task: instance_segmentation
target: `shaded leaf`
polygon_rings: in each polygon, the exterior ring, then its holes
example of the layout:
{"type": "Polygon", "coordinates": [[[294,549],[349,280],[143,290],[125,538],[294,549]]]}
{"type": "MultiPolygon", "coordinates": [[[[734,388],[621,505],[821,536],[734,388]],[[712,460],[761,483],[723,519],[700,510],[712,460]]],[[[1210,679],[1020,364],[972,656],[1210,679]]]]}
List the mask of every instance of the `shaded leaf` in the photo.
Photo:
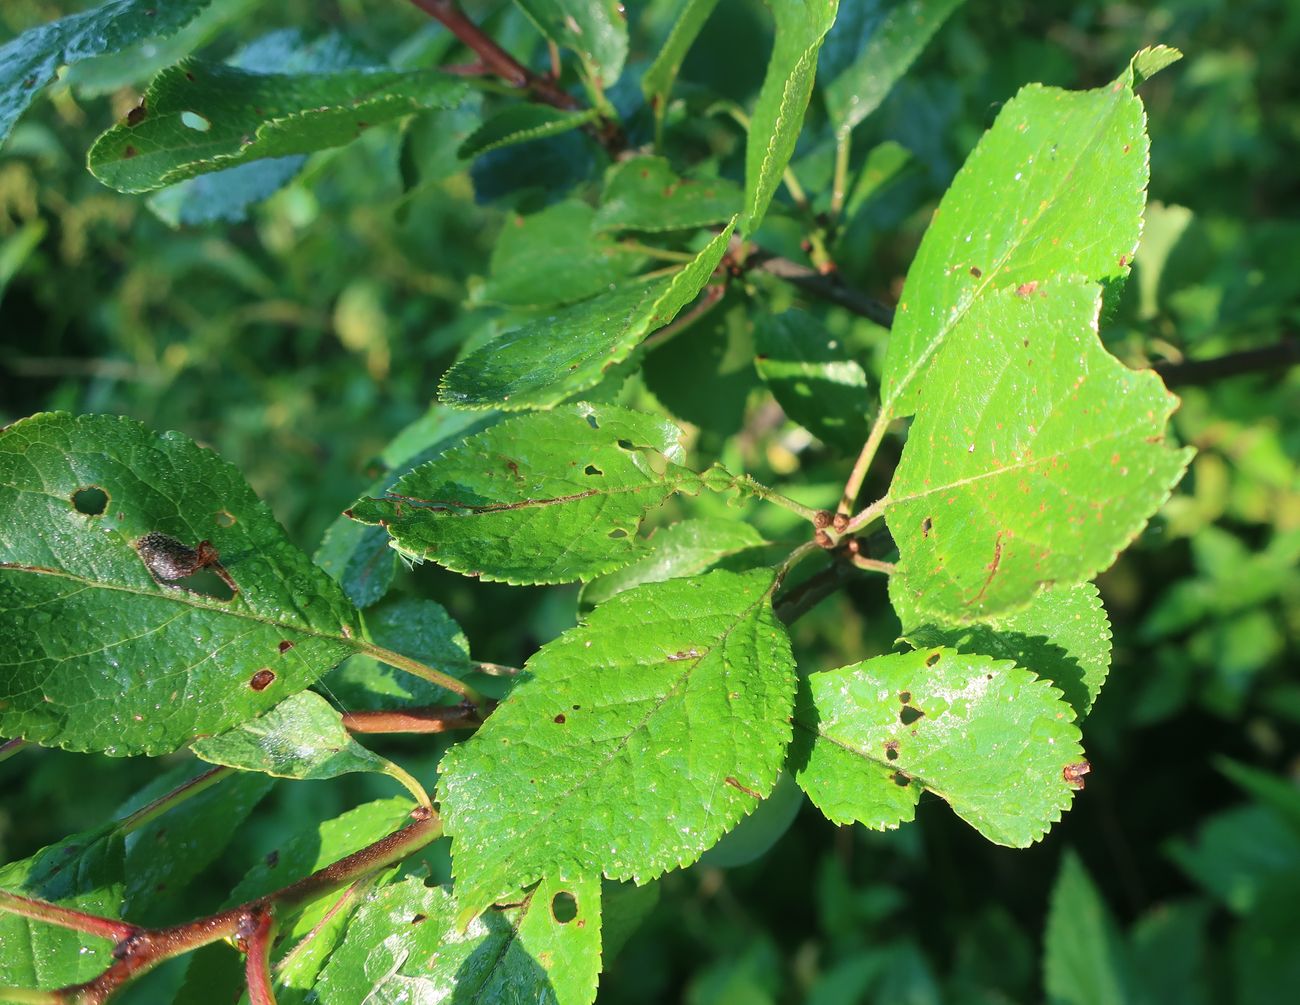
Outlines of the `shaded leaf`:
{"type": "Polygon", "coordinates": [[[202,174],[260,159],[302,154],[349,143],[370,127],[425,109],[454,107],[465,94],[465,83],[432,71],[397,72],[360,70],[295,75],[255,73],[235,67],[190,59],[160,73],[145,92],[140,109],[101,136],[88,153],[88,167],[104,184],[123,192],[144,192],[202,174]]]}
{"type": "Polygon", "coordinates": [[[547,105],[519,104],[508,106],[490,117],[469,136],[459,148],[458,153],[461,158],[468,159],[500,148],[553,136],[573,130],[596,120],[600,116],[595,108],[581,111],[567,111],[547,105]]]}
{"type": "Polygon", "coordinates": [[[908,604],[956,623],[976,621],[1026,605],[1041,587],[1087,581],[1105,569],[1142,528],[1184,472],[1192,451],[1172,449],[1164,442],[1166,420],[1178,403],[1153,372],[1132,372],[1105,351],[1096,333],[1101,291],[1086,282],[1050,282],[1025,290],[1004,290],[984,297],[964,314],[918,388],[937,403],[923,408],[914,422],[889,491],[886,519],[900,552],[898,589],[909,591],[908,604]]]}
{"type": "Polygon", "coordinates": [[[178,32],[202,13],[212,0],[178,0],[162,5],[153,0],[110,0],[94,8],[28,30],[0,47],[0,143],[5,139],[18,118],[31,103],[39,89],[51,82],[61,67],[125,49],[140,41],[164,37],[178,32]]]}
{"type": "Polygon", "coordinates": [[[509,331],[456,363],[443,377],[439,387],[442,402],[464,408],[496,407],[507,410],[553,407],[570,396],[598,385],[605,374],[622,361],[652,332],[666,325],[702,291],[725,253],[735,221],[711,240],[690,263],[670,277],[629,284],[509,331]]]}
{"type": "Polygon", "coordinates": [[[741,230],[746,235],[753,234],[762,220],[793,154],[811,95],[820,44],[836,18],[839,0],[820,0],[815,3],[777,3],[773,5],[776,28],[774,46],[750,124],[746,151],[745,206],[741,230]]]}
{"type": "Polygon", "coordinates": [[[621,408],[583,403],[512,418],[470,438],[407,475],[384,497],[359,499],[350,512],[358,521],[384,524],[397,549],[415,560],[430,560],[458,572],[514,583],[552,583],[589,579],[627,563],[640,550],[636,532],[643,515],[676,491],[695,488],[697,476],[681,466],[680,430],[662,420],[621,408]]]}
{"type": "Polygon", "coordinates": [[[583,624],[544,646],[525,666],[528,676],[471,739],[452,748],[444,758],[439,790],[462,908],[472,912],[547,875],[582,875],[602,871],[608,878],[644,881],[694,861],[773,790],[789,739],[795,671],[785,630],[771,611],[772,569],[738,574],[724,571],[641,586],[615,596],[591,613],[583,624]]]}
{"type": "Polygon", "coordinates": [[[1044,984],[1050,1005],[1123,1005],[1134,1000],[1130,992],[1131,983],[1121,932],[1077,855],[1072,851],[1063,856],[1060,872],[1052,892],[1044,940],[1044,984]]]}
{"type": "Polygon", "coordinates": [[[612,86],[619,79],[628,51],[628,35],[623,5],[617,0],[514,0],[544,35],[558,45],[569,49],[578,55],[588,76],[601,88],[612,86]]]}
{"type": "Polygon", "coordinates": [[[724,223],[733,218],[740,209],[742,193],[734,183],[720,178],[695,180],[684,179],[671,169],[667,160],[660,157],[640,156],[630,158],[616,165],[609,174],[594,221],[596,230],[628,230],[655,232],[690,229],[724,223]]]}
{"type": "Polygon", "coordinates": [[[1010,661],[1055,684],[1080,718],[1087,715],[1108,674],[1111,656],[1111,628],[1097,588],[1091,583],[1052,587],[1040,593],[1023,609],[964,625],[954,625],[914,609],[906,588],[900,588],[898,577],[890,577],[890,596],[903,627],[903,638],[915,648],[948,646],[968,654],[980,654],[1010,661]]]}
{"type": "Polygon", "coordinates": [[[706,868],[735,868],[756,861],[770,850],[790,828],[804,802],[804,794],[791,775],[782,771],[772,792],[755,810],[702,856],[701,863],[706,868]]]}
{"type": "Polygon", "coordinates": [[[513,907],[492,909],[470,923],[465,933],[457,929],[458,904],[449,887],[429,887],[416,878],[409,878],[379,890],[356,912],[343,942],[330,959],[316,990],[322,1005],[445,1001],[453,1005],[473,1003],[587,1005],[594,1000],[601,963],[601,892],[599,879],[545,880],[513,907]]]}
{"type": "Polygon", "coordinates": [[[643,255],[622,248],[611,238],[592,233],[596,211],[585,203],[569,199],[529,216],[511,215],[492,250],[489,278],[478,296],[485,302],[515,307],[544,306],[581,300],[605,290],[643,264],[643,255]]]}
{"type": "Polygon", "coordinates": [[[683,7],[660,51],[641,77],[641,88],[646,101],[653,108],[656,119],[661,120],[670,94],[679,71],[688,51],[698,36],[704,24],[717,5],[718,0],[685,0],[683,7]]]}
{"type": "Polygon", "coordinates": [[[361,633],[356,613],[336,585],[291,544],[267,507],[257,499],[235,468],[178,433],[156,435],[129,418],[48,413],[16,422],[0,433],[0,633],[13,641],[0,656],[0,734],[73,749],[121,754],[169,752],[202,734],[220,732],[303,689],[357,647],[361,633]],[[170,540],[188,551],[209,540],[238,591],[232,598],[222,584],[154,577],[146,556],[163,572],[162,559],[150,549],[139,550],[145,541],[170,540]],[[79,493],[94,488],[105,494],[100,515],[78,512],[79,493]]]}
{"type": "Polygon", "coordinates": [[[922,790],[932,791],[991,842],[1022,848],[1039,839],[1071,803],[1074,787],[1065,776],[1066,767],[1083,761],[1074,714],[1055,688],[1007,662],[938,648],[880,656],[838,669],[810,674],[796,710],[796,751],[791,755],[799,784],[832,823],[860,822],[874,829],[892,828],[912,819],[922,790]]]}

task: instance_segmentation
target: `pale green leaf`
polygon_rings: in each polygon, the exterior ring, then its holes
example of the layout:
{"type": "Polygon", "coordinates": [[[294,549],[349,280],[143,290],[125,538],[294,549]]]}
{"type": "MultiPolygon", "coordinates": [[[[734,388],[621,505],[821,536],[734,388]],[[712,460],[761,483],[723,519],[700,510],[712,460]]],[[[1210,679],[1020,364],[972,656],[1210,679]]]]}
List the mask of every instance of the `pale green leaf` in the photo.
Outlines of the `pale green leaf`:
{"type": "Polygon", "coordinates": [[[747,235],[752,234],[761,222],[793,154],[813,88],[818,52],[822,41],[835,19],[839,0],[780,0],[772,5],[776,25],[774,47],[750,123],[746,153],[745,208],[740,230],[747,235]]]}
{"type": "Polygon", "coordinates": [[[291,544],[267,507],[257,499],[235,468],[178,433],[156,435],[129,418],[50,413],[22,420],[0,431],[0,634],[13,641],[0,653],[0,734],[78,750],[102,750],[112,754],[163,753],[252,717],[304,688],[358,647],[361,633],[356,613],[336,585],[291,544]],[[165,579],[162,555],[146,546],[158,579],[139,550],[153,533],[191,550],[209,540],[239,591],[231,598],[221,583],[165,579]],[[83,508],[104,507],[99,516],[77,510],[83,508]]]}
{"type": "Polygon", "coordinates": [[[909,270],[890,335],[883,375],[883,410],[894,417],[917,412],[926,366],[969,311],[1000,291],[1031,287],[1061,275],[1078,275],[1108,284],[1125,278],[1138,243],[1148,175],[1148,140],[1142,103],[1132,90],[1130,70],[1113,83],[1095,90],[1074,92],[1034,84],[1025,87],[1003,107],[944,195],[909,270]]]}
{"type": "Polygon", "coordinates": [[[678,490],[694,490],[698,477],[681,466],[680,430],[668,422],[621,408],[582,403],[512,418],[473,436],[402,478],[384,497],[360,499],[349,512],[357,520],[385,525],[397,549],[415,560],[431,560],[454,571],[512,583],[555,583],[589,579],[627,563],[639,553],[637,530],[643,515],[678,490]]]}
{"type": "Polygon", "coordinates": [[[489,118],[470,135],[459,148],[458,155],[465,160],[499,148],[561,134],[581,127],[596,120],[600,116],[595,108],[578,111],[568,111],[547,105],[517,104],[508,106],[489,118]]]}
{"type": "Polygon", "coordinates": [[[680,13],[655,60],[645,71],[641,79],[641,88],[647,102],[653,109],[657,119],[662,118],[668,98],[686,55],[709,17],[717,5],[718,0],[685,0],[680,13]]]}
{"type": "Polygon", "coordinates": [[[1181,476],[1192,451],[1171,449],[1164,441],[1166,422],[1177,403],[1154,373],[1131,371],[1104,350],[1096,331],[1101,292],[1089,282],[1042,282],[1030,290],[1007,289],[982,297],[951,332],[920,387],[926,403],[913,424],[887,498],[886,519],[900,552],[899,575],[914,607],[957,623],[975,622],[1026,605],[1041,587],[1087,581],[1106,568],[1147,522],[1181,476]]]}
{"type": "Polygon", "coordinates": [[[869,432],[868,416],[874,408],[874,399],[869,391],[865,371],[814,315],[794,308],[778,315],[759,313],[755,318],[755,368],[789,418],[828,444],[856,453],[869,432]]]}
{"type": "Polygon", "coordinates": [[[627,276],[644,262],[644,255],[624,249],[610,237],[592,233],[596,211],[584,202],[569,199],[526,217],[512,214],[507,220],[492,250],[488,279],[478,296],[483,302],[514,307],[547,306],[581,300],[604,291],[627,276]]]}
{"type": "Polygon", "coordinates": [[[142,40],[160,38],[177,33],[202,13],[212,0],[177,0],[164,4],[151,0],[110,0],[89,10],[32,28],[0,47],[0,143],[6,138],[18,118],[30,104],[39,90],[53,80],[61,67],[125,49],[142,40]]]}
{"type": "Polygon", "coordinates": [[[1044,937],[1043,977],[1049,1005],[1122,1005],[1134,1001],[1121,932],[1077,855],[1072,850],[1063,856],[1060,872],[1052,892],[1044,937]]]}
{"type": "Polygon", "coordinates": [[[914,647],[950,646],[962,652],[1009,660],[1054,684],[1080,717],[1087,715],[1106,678],[1111,659],[1111,630],[1097,587],[1090,583],[1054,587],[1037,594],[1026,608],[964,625],[955,625],[917,610],[897,575],[890,580],[890,598],[903,626],[903,638],[914,647]]]}
{"type": "Polygon", "coordinates": [[[628,33],[623,4],[617,0],[514,0],[544,35],[558,45],[569,49],[578,55],[588,76],[601,89],[614,85],[621,74],[628,50],[628,33]]]}
{"type": "Polygon", "coordinates": [[[772,613],[773,571],[723,572],[644,585],[617,595],[593,611],[583,624],[544,646],[526,665],[527,677],[475,735],[444,756],[439,792],[463,908],[476,910],[545,876],[603,872],[608,878],[644,881],[694,861],[773,790],[790,736],[790,715],[795,689],[793,660],[784,628],[772,613]]]}
{"type": "Polygon", "coordinates": [[[903,0],[892,8],[859,49],[856,59],[825,86],[825,98],[829,117],[838,134],[848,133],[876,109],[951,13],[964,0],[903,0]]]}
{"type": "Polygon", "coordinates": [[[1175,48],[1163,45],[1157,45],[1142,49],[1132,58],[1131,65],[1134,81],[1134,86],[1138,86],[1157,73],[1183,58],[1182,52],[1175,48]]]}
{"type": "Polygon", "coordinates": [[[666,325],[704,289],[727,247],[734,225],[734,221],[703,248],[692,261],[672,276],[646,282],[634,282],[513,329],[457,362],[444,376],[439,387],[442,402],[464,408],[496,408],[511,410],[552,407],[571,396],[596,386],[609,371],[626,359],[649,334],[666,325]]]}
{"type": "MultiPolygon", "coordinates": [[[[0,867],[0,890],[107,917],[116,917],[121,906],[124,886],[122,838],[110,823],[47,847],[28,858],[0,867]]],[[[0,987],[53,989],[89,980],[111,964],[113,943],[106,939],[0,911],[0,987]]]]}
{"type": "Polygon", "coordinates": [[[594,221],[596,230],[630,230],[648,232],[683,230],[726,223],[739,211],[743,194],[734,183],[721,178],[685,179],[672,170],[667,160],[660,157],[640,156],[630,158],[616,165],[609,174],[594,221]]]}
{"type": "Polygon", "coordinates": [[[123,192],[144,192],[200,175],[260,159],[307,153],[350,143],[368,128],[426,109],[453,107],[464,97],[465,83],[432,71],[398,72],[359,70],[314,74],[266,74],[190,59],[160,73],[146,91],[140,106],[98,139],[88,154],[88,167],[104,184],[123,192]]]}
{"type": "Polygon", "coordinates": [[[750,525],[732,517],[708,517],[680,521],[655,532],[646,543],[644,554],[631,564],[595,579],[585,585],[580,594],[581,603],[587,607],[593,607],[624,591],[643,584],[701,574],[725,559],[764,547],[767,543],[760,533],[750,525]]]}
{"type": "Polygon", "coordinates": [[[460,932],[456,919],[460,908],[449,887],[430,887],[418,879],[412,877],[377,890],[355,914],[342,944],[333,954],[316,989],[321,1005],[396,1005],[413,1002],[448,1002],[452,1005],[588,1005],[594,1000],[601,963],[601,885],[599,879],[545,880],[513,906],[489,910],[460,932]]]}
{"type": "Polygon", "coordinates": [[[837,823],[860,822],[871,828],[891,828],[911,819],[922,790],[928,790],[948,802],[952,810],[995,843],[1023,848],[1040,838],[1070,804],[1078,776],[1067,769],[1083,762],[1074,713],[1054,687],[1008,662],[937,648],[883,656],[810,676],[795,713],[797,742],[792,757],[798,783],[828,818],[837,823]]]}

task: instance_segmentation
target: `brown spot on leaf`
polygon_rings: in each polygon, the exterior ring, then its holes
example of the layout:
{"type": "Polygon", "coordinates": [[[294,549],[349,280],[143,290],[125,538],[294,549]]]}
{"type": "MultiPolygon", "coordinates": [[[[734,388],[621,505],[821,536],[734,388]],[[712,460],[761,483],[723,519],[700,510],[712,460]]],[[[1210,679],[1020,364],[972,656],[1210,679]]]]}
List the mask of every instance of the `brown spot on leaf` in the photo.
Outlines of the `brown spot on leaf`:
{"type": "Polygon", "coordinates": [[[562,712],[554,717],[553,722],[557,724],[564,724],[566,721],[566,717],[562,712]]]}
{"type": "Polygon", "coordinates": [[[249,679],[249,687],[255,691],[262,692],[274,682],[276,675],[269,668],[261,668],[249,679]]]}
{"type": "Polygon", "coordinates": [[[138,125],[146,119],[148,113],[145,105],[142,101],[139,105],[133,108],[127,113],[126,120],[127,127],[134,127],[138,125]]]}
{"type": "Polygon", "coordinates": [[[762,800],[762,796],[756,791],[742,784],[735,777],[727,776],[724,780],[726,784],[731,786],[758,800],[762,800]]]}
{"type": "Polygon", "coordinates": [[[294,643],[289,640],[282,640],[278,645],[278,651],[282,654],[294,648],[294,643]]]}
{"type": "Polygon", "coordinates": [[[976,266],[972,266],[969,271],[972,276],[979,279],[982,275],[982,270],[976,266]]]}
{"type": "Polygon", "coordinates": [[[1066,783],[1077,790],[1081,790],[1085,788],[1084,776],[1091,772],[1091,764],[1086,761],[1076,763],[1068,764],[1063,768],[1062,776],[1066,783]]]}
{"type": "Polygon", "coordinates": [[[135,147],[131,145],[127,145],[122,152],[123,159],[129,159],[133,158],[137,155],[137,151],[135,147]]]}
{"type": "Polygon", "coordinates": [[[898,741],[892,740],[884,744],[886,758],[891,761],[896,760],[899,756],[898,751],[899,745],[898,741]]]}
{"type": "Polygon", "coordinates": [[[1016,289],[1016,294],[1021,297],[1027,297],[1034,293],[1038,287],[1038,281],[1029,281],[1019,285],[1016,289]]]}

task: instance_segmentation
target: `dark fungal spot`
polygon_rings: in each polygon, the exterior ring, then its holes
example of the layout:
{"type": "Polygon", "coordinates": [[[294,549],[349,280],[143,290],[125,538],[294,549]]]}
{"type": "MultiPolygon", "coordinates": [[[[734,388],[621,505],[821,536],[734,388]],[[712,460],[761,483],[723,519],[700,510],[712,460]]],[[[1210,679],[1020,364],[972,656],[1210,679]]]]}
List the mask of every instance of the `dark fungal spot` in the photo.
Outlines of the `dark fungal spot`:
{"type": "Polygon", "coordinates": [[[426,915],[417,913],[412,918],[410,924],[417,925],[423,923],[426,919],[426,915]]]}
{"type": "Polygon", "coordinates": [[[253,690],[259,692],[263,691],[274,682],[276,675],[272,671],[267,668],[261,668],[249,679],[249,687],[253,690]]]}
{"type": "Polygon", "coordinates": [[[631,441],[624,438],[621,438],[616,441],[618,447],[624,450],[634,450],[634,445],[631,441]]]}
{"type": "Polygon", "coordinates": [[[921,530],[923,538],[928,538],[929,535],[933,527],[933,521],[931,517],[927,516],[922,520],[921,530]]]}
{"type": "Polygon", "coordinates": [[[566,717],[562,712],[554,717],[553,722],[557,724],[564,724],[566,721],[566,717]]]}
{"type": "Polygon", "coordinates": [[[906,704],[910,703],[912,697],[910,691],[900,691],[898,697],[902,704],[906,704]]]}
{"type": "Polygon", "coordinates": [[[941,661],[941,653],[936,651],[930,654],[925,661],[927,667],[932,667],[941,661]]]}
{"type": "Polygon", "coordinates": [[[127,127],[135,127],[145,120],[147,116],[147,107],[142,103],[133,108],[127,113],[126,120],[127,127]]]}
{"type": "Polygon", "coordinates": [[[282,654],[294,648],[294,643],[289,640],[282,640],[278,645],[278,651],[282,654]]]}
{"type": "Polygon", "coordinates": [[[976,266],[972,266],[969,271],[972,276],[979,279],[982,275],[982,270],[976,266]]]}
{"type": "Polygon", "coordinates": [[[897,759],[899,755],[898,750],[899,745],[898,741],[888,741],[885,745],[885,755],[888,760],[892,761],[897,759]]]}
{"type": "Polygon", "coordinates": [[[594,414],[586,414],[586,420],[589,426],[593,429],[600,429],[599,424],[594,414]]]}
{"type": "Polygon", "coordinates": [[[137,151],[135,147],[131,145],[127,145],[123,151],[123,159],[129,159],[134,157],[137,155],[137,151]]]}
{"type": "Polygon", "coordinates": [[[274,849],[265,855],[264,860],[267,867],[273,869],[278,865],[280,854],[279,849],[274,849]]]}

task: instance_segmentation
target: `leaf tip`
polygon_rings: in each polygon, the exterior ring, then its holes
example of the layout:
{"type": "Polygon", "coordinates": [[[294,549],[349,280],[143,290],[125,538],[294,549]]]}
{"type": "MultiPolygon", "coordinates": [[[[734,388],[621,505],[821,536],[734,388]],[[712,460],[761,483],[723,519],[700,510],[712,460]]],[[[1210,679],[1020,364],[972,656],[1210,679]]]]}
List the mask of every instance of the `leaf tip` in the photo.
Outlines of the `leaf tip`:
{"type": "Polygon", "coordinates": [[[1144,48],[1135,54],[1130,64],[1134,87],[1138,86],[1162,70],[1183,58],[1183,53],[1176,48],[1164,45],[1157,45],[1144,48]]]}

